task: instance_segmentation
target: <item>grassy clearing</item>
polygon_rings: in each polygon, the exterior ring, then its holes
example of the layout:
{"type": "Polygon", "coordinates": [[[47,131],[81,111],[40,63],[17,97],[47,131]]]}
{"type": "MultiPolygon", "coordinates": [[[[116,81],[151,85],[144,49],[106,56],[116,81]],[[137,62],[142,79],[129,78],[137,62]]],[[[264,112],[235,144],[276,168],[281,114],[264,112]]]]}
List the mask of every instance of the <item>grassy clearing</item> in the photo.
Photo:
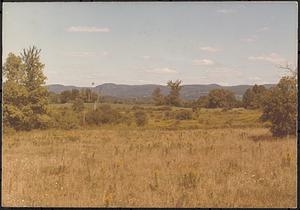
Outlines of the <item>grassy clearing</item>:
{"type": "MultiPolygon", "coordinates": [[[[68,131],[52,130],[12,133],[3,135],[3,160],[2,205],[9,206],[90,207],[224,207],[296,207],[296,138],[274,139],[266,128],[233,128],[178,130],[119,127],[120,128],[103,127],[68,131]]],[[[238,116],[246,122],[252,120],[252,114],[238,116]]],[[[202,113],[203,119],[211,118],[209,114],[202,113]]],[[[226,121],[222,117],[218,116],[219,121],[226,121]]],[[[237,113],[232,113],[232,118],[235,118],[237,113]]]]}
{"type": "MultiPolygon", "coordinates": [[[[242,108],[238,108],[226,111],[224,111],[221,109],[207,109],[203,108],[193,113],[191,108],[168,107],[164,106],[142,105],[120,104],[109,104],[103,103],[100,105],[110,105],[112,108],[129,117],[130,124],[129,128],[131,129],[136,128],[134,117],[134,113],[138,111],[144,111],[149,119],[148,123],[145,126],[145,128],[152,129],[203,129],[230,128],[250,128],[265,127],[268,125],[265,123],[263,124],[259,119],[262,113],[258,110],[246,110],[242,108]],[[178,120],[175,116],[178,111],[182,111],[184,110],[192,112],[192,119],[188,120],[178,120]]],[[[71,108],[72,104],[51,104],[52,109],[56,109],[60,108],[65,107],[71,108]]],[[[86,111],[93,109],[93,104],[85,104],[86,111]]],[[[117,125],[109,126],[105,125],[101,127],[126,127],[126,125],[117,125]]],[[[127,122],[123,123],[127,125],[127,122]]]]}

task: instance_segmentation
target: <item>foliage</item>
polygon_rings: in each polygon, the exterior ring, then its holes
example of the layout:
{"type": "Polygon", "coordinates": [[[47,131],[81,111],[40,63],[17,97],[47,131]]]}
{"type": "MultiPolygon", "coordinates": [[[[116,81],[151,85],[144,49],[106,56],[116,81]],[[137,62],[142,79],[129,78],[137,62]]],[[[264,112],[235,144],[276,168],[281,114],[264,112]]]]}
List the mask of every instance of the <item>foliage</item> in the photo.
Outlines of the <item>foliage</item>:
{"type": "Polygon", "coordinates": [[[152,94],[152,98],[154,101],[155,105],[161,105],[165,104],[165,98],[163,94],[162,95],[161,90],[160,88],[156,88],[153,92],[152,94]]]}
{"type": "Polygon", "coordinates": [[[192,111],[188,110],[179,110],[175,112],[175,118],[178,120],[188,120],[192,119],[192,111]]]}
{"type": "Polygon", "coordinates": [[[52,122],[51,126],[53,127],[67,130],[74,129],[78,128],[80,123],[80,119],[78,114],[72,110],[66,107],[56,110],[51,110],[51,114],[52,122]]]}
{"type": "Polygon", "coordinates": [[[266,95],[266,99],[263,104],[263,114],[260,118],[264,121],[269,121],[272,123],[271,127],[271,131],[273,135],[279,137],[283,137],[289,135],[295,135],[296,131],[297,97],[297,88],[296,84],[297,82],[296,77],[290,76],[284,76],[280,81],[275,87],[268,91],[266,95]]]}
{"type": "Polygon", "coordinates": [[[17,56],[11,53],[9,54],[3,67],[3,71],[5,80],[3,87],[3,104],[4,124],[12,127],[18,130],[29,130],[35,128],[43,128],[47,127],[50,119],[48,115],[48,111],[47,107],[48,103],[48,92],[45,86],[44,86],[46,78],[43,73],[44,64],[40,62],[40,50],[33,46],[27,49],[24,49],[20,56],[17,56]]]}
{"type": "Polygon", "coordinates": [[[62,103],[66,103],[70,101],[71,99],[72,92],[69,90],[64,90],[66,91],[62,91],[60,94],[60,102],[62,103]]]}
{"type": "Polygon", "coordinates": [[[148,120],[147,115],[145,112],[141,111],[137,111],[136,113],[135,111],[135,121],[137,126],[142,126],[146,125],[148,120]]]}
{"type": "Polygon", "coordinates": [[[85,89],[81,89],[80,92],[80,97],[85,101],[83,102],[89,103],[97,101],[98,97],[98,94],[97,93],[92,91],[92,89],[88,88],[83,88],[85,89]]]}
{"type": "Polygon", "coordinates": [[[183,82],[180,80],[176,80],[174,83],[171,79],[170,81],[168,81],[167,85],[170,89],[169,95],[166,98],[166,102],[168,105],[179,106],[180,106],[181,102],[180,97],[180,91],[182,88],[181,83],[183,82]]]}
{"type": "Polygon", "coordinates": [[[211,90],[208,95],[208,99],[207,108],[225,108],[230,109],[234,107],[236,102],[236,97],[235,99],[234,93],[228,90],[222,89],[213,89],[215,90],[211,90]]]}
{"type": "Polygon", "coordinates": [[[84,109],[84,102],[81,98],[77,98],[73,103],[72,107],[75,112],[82,112],[84,109]]]}
{"type": "Polygon", "coordinates": [[[197,101],[197,103],[198,107],[203,108],[208,107],[209,99],[209,97],[207,96],[201,96],[197,101]]]}
{"type": "Polygon", "coordinates": [[[263,85],[256,85],[256,84],[251,88],[247,89],[243,96],[242,102],[243,100],[243,106],[247,109],[257,109],[262,108],[263,103],[267,90],[263,85]]]}
{"type": "Polygon", "coordinates": [[[95,110],[91,110],[87,113],[86,118],[87,123],[96,125],[107,124],[120,123],[122,120],[122,116],[117,110],[113,109],[112,109],[110,105],[102,105],[95,110]]]}
{"type": "Polygon", "coordinates": [[[58,94],[54,92],[52,92],[50,91],[48,95],[49,103],[52,104],[56,104],[61,103],[60,98],[60,94],[58,94]]]}

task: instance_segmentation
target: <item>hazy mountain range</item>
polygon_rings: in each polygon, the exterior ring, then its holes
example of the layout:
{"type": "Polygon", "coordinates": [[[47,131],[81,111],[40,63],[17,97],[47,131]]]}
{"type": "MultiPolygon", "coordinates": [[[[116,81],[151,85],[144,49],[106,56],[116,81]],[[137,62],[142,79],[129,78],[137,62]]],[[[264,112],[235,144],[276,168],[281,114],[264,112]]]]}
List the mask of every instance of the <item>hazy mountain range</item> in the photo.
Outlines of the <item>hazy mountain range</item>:
{"type": "MultiPolygon", "coordinates": [[[[104,96],[111,96],[121,98],[146,98],[150,97],[155,88],[159,87],[164,95],[167,95],[169,91],[168,87],[161,85],[150,84],[140,85],[129,85],[109,83],[105,83],[94,87],[84,87],[68,86],[57,84],[47,85],[48,90],[52,92],[59,93],[66,90],[89,88],[100,93],[104,96]]],[[[196,99],[202,96],[207,95],[210,90],[214,89],[223,88],[234,92],[237,97],[241,97],[247,89],[252,87],[254,85],[245,85],[227,86],[223,86],[216,84],[210,84],[204,85],[199,84],[195,85],[183,85],[183,88],[181,90],[181,97],[185,99],[196,99]]],[[[264,85],[267,89],[275,85],[274,84],[266,84],[264,85]]]]}

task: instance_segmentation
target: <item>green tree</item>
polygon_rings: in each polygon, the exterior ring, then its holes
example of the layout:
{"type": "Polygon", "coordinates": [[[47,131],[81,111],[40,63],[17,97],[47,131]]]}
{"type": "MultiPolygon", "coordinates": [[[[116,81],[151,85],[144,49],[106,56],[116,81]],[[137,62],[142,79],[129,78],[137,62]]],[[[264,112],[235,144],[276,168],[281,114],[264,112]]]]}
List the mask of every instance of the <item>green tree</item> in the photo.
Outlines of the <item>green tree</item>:
{"type": "Polygon", "coordinates": [[[272,123],[271,127],[271,131],[273,136],[282,137],[289,135],[296,135],[297,103],[297,81],[296,76],[284,76],[275,87],[271,88],[266,95],[266,99],[263,104],[263,113],[261,117],[262,121],[269,121],[272,123]]]}
{"type": "Polygon", "coordinates": [[[49,100],[49,103],[55,104],[60,103],[60,94],[58,94],[54,92],[49,92],[48,96],[49,100]]]}
{"type": "Polygon", "coordinates": [[[77,89],[72,89],[71,92],[71,100],[73,100],[73,101],[77,99],[77,97],[78,99],[80,95],[80,91],[77,89]]]}
{"type": "Polygon", "coordinates": [[[168,81],[167,85],[170,89],[169,95],[166,98],[167,104],[170,105],[176,106],[180,106],[181,102],[180,95],[180,91],[182,88],[181,83],[183,82],[180,80],[176,80],[174,83],[171,79],[170,81],[168,81]]]}
{"type": "Polygon", "coordinates": [[[65,103],[69,102],[72,98],[72,92],[69,90],[64,90],[66,91],[62,91],[60,94],[60,99],[61,103],[65,103]]]}
{"type": "Polygon", "coordinates": [[[45,86],[44,86],[46,78],[43,73],[44,64],[40,63],[40,51],[35,47],[24,49],[19,57],[11,53],[9,54],[3,67],[4,78],[5,80],[3,87],[4,89],[3,94],[4,106],[3,104],[4,124],[19,130],[24,129],[29,130],[35,128],[43,128],[47,127],[50,121],[50,118],[48,114],[48,92],[45,86]]]}
{"type": "Polygon", "coordinates": [[[30,122],[29,123],[29,118],[31,114],[30,109],[28,105],[28,92],[24,85],[24,77],[25,73],[24,68],[21,57],[17,56],[10,52],[3,67],[3,74],[4,78],[3,89],[3,122],[5,126],[9,126],[14,128],[18,130],[28,126],[30,122]]]}
{"type": "Polygon", "coordinates": [[[243,96],[242,102],[243,100],[243,106],[247,109],[257,109],[262,108],[263,102],[264,98],[265,100],[265,95],[267,91],[267,89],[262,85],[256,85],[256,84],[251,88],[247,89],[243,96]]]}
{"type": "Polygon", "coordinates": [[[25,77],[24,82],[25,87],[28,92],[28,97],[30,109],[32,110],[32,114],[30,118],[30,128],[42,128],[46,127],[50,120],[48,113],[48,91],[45,85],[46,76],[43,74],[44,64],[40,62],[40,52],[42,51],[34,46],[23,50],[21,57],[24,64],[25,77]]]}
{"type": "Polygon", "coordinates": [[[236,103],[236,99],[233,92],[223,89],[214,89],[210,91],[208,95],[208,102],[207,107],[210,108],[221,108],[230,109],[234,107],[236,103]]]}
{"type": "Polygon", "coordinates": [[[157,105],[163,105],[165,103],[164,96],[161,92],[161,89],[157,87],[157,89],[156,87],[152,94],[152,98],[154,101],[156,106],[157,105]]]}
{"type": "Polygon", "coordinates": [[[85,89],[81,89],[80,93],[80,97],[84,100],[85,103],[91,103],[97,101],[98,97],[98,94],[97,93],[92,91],[92,89],[88,88],[83,88],[85,89]]]}
{"type": "Polygon", "coordinates": [[[207,108],[208,106],[209,101],[209,97],[207,96],[200,96],[198,100],[197,101],[198,106],[202,108],[207,108]]]}

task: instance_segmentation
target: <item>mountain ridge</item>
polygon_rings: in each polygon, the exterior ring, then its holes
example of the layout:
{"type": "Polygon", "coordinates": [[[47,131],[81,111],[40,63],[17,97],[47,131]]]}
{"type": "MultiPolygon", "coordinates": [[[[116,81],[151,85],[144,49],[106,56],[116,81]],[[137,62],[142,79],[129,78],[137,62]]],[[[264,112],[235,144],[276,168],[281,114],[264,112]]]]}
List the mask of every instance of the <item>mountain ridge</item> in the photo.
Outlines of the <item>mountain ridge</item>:
{"type": "MultiPolygon", "coordinates": [[[[169,91],[169,87],[162,85],[153,84],[133,85],[125,84],[105,83],[93,87],[80,87],[72,85],[50,84],[46,86],[50,92],[60,93],[67,90],[78,89],[78,90],[86,88],[90,88],[95,91],[100,93],[105,96],[111,96],[121,98],[146,98],[150,97],[155,88],[160,87],[162,94],[167,95],[169,91]]],[[[202,96],[207,95],[209,91],[213,89],[222,88],[232,91],[237,97],[241,97],[247,89],[252,87],[255,85],[242,85],[224,86],[216,84],[191,84],[187,85],[184,85],[180,93],[181,97],[185,99],[196,99],[202,96]]],[[[274,84],[264,84],[265,88],[269,88],[276,85],[274,84]]]]}

